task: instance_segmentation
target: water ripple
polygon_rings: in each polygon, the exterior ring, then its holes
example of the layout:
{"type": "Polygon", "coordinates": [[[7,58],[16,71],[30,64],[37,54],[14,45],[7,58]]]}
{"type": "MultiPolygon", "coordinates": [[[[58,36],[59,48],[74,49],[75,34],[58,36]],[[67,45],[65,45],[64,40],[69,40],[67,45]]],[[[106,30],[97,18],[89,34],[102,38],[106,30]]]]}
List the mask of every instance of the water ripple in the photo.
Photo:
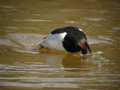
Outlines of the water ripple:
{"type": "Polygon", "coordinates": [[[0,82],[0,86],[10,86],[23,87],[46,87],[59,88],[80,88],[80,85],[78,84],[62,83],[47,83],[33,84],[23,83],[9,82],[0,82]]]}
{"type": "Polygon", "coordinates": [[[39,19],[16,19],[13,21],[20,22],[51,22],[51,20],[39,19]]]}

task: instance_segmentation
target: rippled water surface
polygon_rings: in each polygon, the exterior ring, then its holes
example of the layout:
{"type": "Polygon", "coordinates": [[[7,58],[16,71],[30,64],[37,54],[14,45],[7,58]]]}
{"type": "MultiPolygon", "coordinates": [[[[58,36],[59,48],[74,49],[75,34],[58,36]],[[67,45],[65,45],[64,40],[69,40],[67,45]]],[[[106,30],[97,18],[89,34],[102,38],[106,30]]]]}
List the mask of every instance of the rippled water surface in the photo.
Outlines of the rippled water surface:
{"type": "Polygon", "coordinates": [[[34,90],[120,90],[120,1],[118,0],[0,0],[0,90],[27,90],[25,89],[34,90]],[[93,51],[93,56],[87,56],[81,57],[80,54],[73,54],[62,52],[45,50],[41,51],[39,50],[39,46],[38,44],[42,42],[42,38],[55,28],[63,27],[66,26],[74,26],[81,27],[85,31],[88,36],[88,40],[93,51]]]}

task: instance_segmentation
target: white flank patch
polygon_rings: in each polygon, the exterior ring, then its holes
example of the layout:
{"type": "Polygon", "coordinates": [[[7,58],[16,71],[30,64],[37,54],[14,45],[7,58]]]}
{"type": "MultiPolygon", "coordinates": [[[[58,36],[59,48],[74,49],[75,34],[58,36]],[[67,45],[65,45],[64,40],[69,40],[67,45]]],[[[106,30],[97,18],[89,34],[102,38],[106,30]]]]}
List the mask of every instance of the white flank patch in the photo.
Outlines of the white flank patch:
{"type": "Polygon", "coordinates": [[[83,31],[83,30],[79,28],[79,31],[83,31]]]}
{"type": "Polygon", "coordinates": [[[65,32],[63,33],[53,34],[49,34],[46,38],[44,42],[41,44],[46,48],[59,50],[65,50],[62,44],[62,43],[64,39],[64,37],[68,34],[65,32]]]}

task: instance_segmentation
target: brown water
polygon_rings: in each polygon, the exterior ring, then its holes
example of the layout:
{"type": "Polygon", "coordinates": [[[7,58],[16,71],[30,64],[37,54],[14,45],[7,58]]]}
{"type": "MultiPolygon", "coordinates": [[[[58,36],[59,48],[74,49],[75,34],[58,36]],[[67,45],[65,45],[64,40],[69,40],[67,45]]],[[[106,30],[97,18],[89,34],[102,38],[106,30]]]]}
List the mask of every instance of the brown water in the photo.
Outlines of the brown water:
{"type": "Polygon", "coordinates": [[[25,89],[34,90],[93,90],[116,90],[120,89],[120,37],[119,39],[120,33],[120,0],[0,0],[0,90],[27,90],[25,89]],[[56,51],[55,52],[45,51],[39,52],[38,45],[41,41],[42,37],[54,29],[59,27],[63,27],[66,26],[74,26],[81,27],[87,33],[89,40],[90,45],[93,51],[93,56],[88,56],[80,57],[80,54],[75,54],[63,53],[56,51]]]}

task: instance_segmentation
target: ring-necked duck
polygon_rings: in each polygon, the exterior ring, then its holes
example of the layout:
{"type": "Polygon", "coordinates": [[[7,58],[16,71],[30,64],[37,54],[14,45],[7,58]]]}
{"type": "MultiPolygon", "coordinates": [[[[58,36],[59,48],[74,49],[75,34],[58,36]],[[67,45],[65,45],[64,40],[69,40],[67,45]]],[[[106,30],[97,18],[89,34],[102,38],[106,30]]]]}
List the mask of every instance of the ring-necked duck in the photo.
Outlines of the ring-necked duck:
{"type": "Polygon", "coordinates": [[[43,48],[54,49],[59,50],[63,50],[74,53],[74,52],[78,52],[81,51],[83,55],[84,54],[87,54],[89,51],[91,54],[91,50],[88,44],[86,35],[85,34],[82,29],[76,27],[68,26],[70,27],[65,27],[56,29],[51,32],[51,33],[46,36],[42,44],[41,44],[43,48]]]}

